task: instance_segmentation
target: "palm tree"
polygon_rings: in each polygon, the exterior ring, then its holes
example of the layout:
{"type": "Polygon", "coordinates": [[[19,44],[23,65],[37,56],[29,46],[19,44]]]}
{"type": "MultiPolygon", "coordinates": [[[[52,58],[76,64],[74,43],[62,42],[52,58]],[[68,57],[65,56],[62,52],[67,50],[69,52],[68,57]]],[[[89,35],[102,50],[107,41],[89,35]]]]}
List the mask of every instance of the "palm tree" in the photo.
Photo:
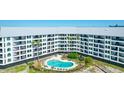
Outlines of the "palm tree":
{"type": "Polygon", "coordinates": [[[66,42],[68,43],[66,43],[69,48],[69,43],[70,37],[68,36],[66,37],[68,41],[66,42]]]}
{"type": "MultiPolygon", "coordinates": [[[[74,39],[70,36],[65,37],[67,38],[68,42],[67,46],[69,47],[70,45],[70,40],[74,39]]],[[[71,43],[72,45],[72,42],[71,43]]]]}
{"type": "Polygon", "coordinates": [[[39,62],[39,48],[42,44],[40,43],[43,41],[37,40],[33,40],[32,42],[32,46],[35,47],[36,47],[37,52],[38,56],[37,54],[37,59],[39,62]]]}
{"type": "Polygon", "coordinates": [[[77,35],[77,40],[80,40],[80,35],[77,35]]]}
{"type": "MultiPolygon", "coordinates": [[[[34,68],[40,70],[41,70],[41,64],[39,60],[39,48],[42,44],[41,45],[42,40],[33,40],[32,42],[32,46],[35,47],[36,47],[37,53],[37,60],[33,65],[34,68]]],[[[35,59],[34,58],[34,60],[35,60],[35,59]]]]}

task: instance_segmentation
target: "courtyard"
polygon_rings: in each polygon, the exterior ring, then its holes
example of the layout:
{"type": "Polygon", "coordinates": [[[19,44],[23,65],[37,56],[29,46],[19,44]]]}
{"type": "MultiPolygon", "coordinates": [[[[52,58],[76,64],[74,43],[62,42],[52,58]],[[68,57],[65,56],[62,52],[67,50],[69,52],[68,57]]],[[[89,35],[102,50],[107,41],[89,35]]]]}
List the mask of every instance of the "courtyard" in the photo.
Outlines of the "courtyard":
{"type": "Polygon", "coordinates": [[[22,65],[13,66],[8,68],[2,69],[0,69],[0,73],[122,73],[124,72],[124,68],[122,67],[121,67],[111,64],[98,60],[95,59],[91,57],[87,56],[82,56],[81,54],[75,53],[71,52],[73,53],[62,53],[49,56],[37,59],[38,60],[33,60],[27,63],[21,64],[22,65]],[[63,64],[59,64],[59,63],[58,61],[57,64],[54,62],[53,61],[52,66],[47,64],[47,60],[48,61],[50,60],[55,61],[58,60],[63,62],[59,62],[61,63],[63,64]],[[68,64],[65,65],[65,63],[69,63],[67,62],[72,62],[72,67],[68,67],[68,64]],[[62,66],[66,66],[67,67],[62,67],[62,66]]]}

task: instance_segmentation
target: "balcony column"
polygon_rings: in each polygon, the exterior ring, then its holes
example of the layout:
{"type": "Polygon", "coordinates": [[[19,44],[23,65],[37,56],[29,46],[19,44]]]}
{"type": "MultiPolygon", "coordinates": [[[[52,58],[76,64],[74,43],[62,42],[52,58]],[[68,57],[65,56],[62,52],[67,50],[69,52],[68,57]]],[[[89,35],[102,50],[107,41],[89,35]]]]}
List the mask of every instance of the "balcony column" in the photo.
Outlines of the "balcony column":
{"type": "Polygon", "coordinates": [[[89,53],[89,34],[88,36],[88,55],[89,53]]]}
{"type": "MultiPolygon", "coordinates": [[[[110,36],[110,51],[111,51],[112,41],[112,36],[110,36]]],[[[111,59],[111,52],[110,53],[110,61],[111,59]]]]}

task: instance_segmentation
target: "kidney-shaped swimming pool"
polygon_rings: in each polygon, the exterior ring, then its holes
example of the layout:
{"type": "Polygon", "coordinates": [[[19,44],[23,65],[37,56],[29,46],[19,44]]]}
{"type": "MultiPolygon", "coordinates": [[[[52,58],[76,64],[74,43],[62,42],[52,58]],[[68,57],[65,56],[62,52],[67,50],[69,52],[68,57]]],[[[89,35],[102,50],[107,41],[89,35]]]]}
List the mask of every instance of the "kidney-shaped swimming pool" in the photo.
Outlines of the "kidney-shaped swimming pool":
{"type": "Polygon", "coordinates": [[[70,69],[71,69],[75,67],[75,65],[76,67],[75,62],[62,60],[54,59],[50,59],[52,60],[47,60],[46,63],[48,67],[61,68],[65,69],[63,68],[67,69],[65,68],[70,69]]]}

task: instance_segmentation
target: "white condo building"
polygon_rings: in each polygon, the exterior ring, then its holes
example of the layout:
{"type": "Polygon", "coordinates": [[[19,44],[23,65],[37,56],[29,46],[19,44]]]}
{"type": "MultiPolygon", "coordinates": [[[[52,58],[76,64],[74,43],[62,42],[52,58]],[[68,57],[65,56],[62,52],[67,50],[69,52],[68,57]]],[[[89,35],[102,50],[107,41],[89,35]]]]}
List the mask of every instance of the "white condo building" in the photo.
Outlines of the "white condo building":
{"type": "Polygon", "coordinates": [[[0,66],[6,65],[19,62],[25,61],[33,58],[38,56],[36,48],[32,46],[32,41],[35,40],[40,40],[42,44],[39,48],[39,55],[42,56],[54,53],[63,52],[77,52],[99,58],[116,63],[123,64],[124,64],[124,27],[0,27],[0,66]]]}

